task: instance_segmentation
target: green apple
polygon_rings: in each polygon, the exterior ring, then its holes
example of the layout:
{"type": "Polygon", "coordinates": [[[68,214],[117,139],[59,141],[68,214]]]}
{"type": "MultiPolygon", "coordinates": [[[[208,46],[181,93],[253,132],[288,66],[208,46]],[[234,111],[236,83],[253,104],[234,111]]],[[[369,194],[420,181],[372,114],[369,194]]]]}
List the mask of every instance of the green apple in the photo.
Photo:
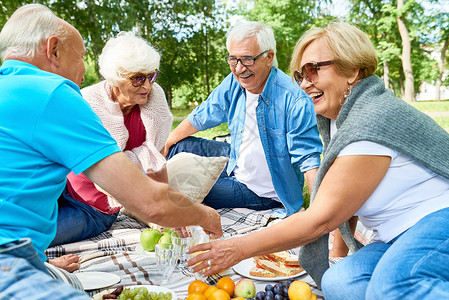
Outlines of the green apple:
{"type": "Polygon", "coordinates": [[[236,297],[241,297],[246,299],[253,298],[255,297],[256,293],[256,289],[254,284],[252,280],[247,278],[246,278],[239,280],[235,286],[234,293],[236,297]]]}
{"type": "Polygon", "coordinates": [[[171,242],[171,233],[167,232],[163,233],[158,242],[160,244],[170,244],[171,242]]]}
{"type": "Polygon", "coordinates": [[[158,242],[162,236],[162,234],[159,230],[152,228],[145,230],[141,232],[140,238],[140,242],[144,250],[152,252],[156,251],[155,250],[155,246],[158,242]]]}
{"type": "Polygon", "coordinates": [[[172,234],[170,233],[174,232],[174,229],[172,228],[166,228],[165,231],[164,229],[162,233],[164,234],[167,233],[172,234]]]}

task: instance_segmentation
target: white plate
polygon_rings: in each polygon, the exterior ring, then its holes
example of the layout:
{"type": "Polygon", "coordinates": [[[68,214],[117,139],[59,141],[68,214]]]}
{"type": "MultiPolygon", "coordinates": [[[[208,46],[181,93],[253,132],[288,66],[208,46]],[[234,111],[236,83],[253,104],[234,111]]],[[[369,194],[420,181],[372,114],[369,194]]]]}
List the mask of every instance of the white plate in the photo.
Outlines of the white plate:
{"type": "Polygon", "coordinates": [[[75,274],[80,281],[82,285],[84,290],[92,290],[104,288],[115,284],[121,281],[120,277],[118,275],[105,272],[80,272],[75,274]]]}
{"type": "Polygon", "coordinates": [[[254,280],[267,281],[281,281],[300,276],[306,273],[307,272],[303,271],[297,274],[290,276],[282,277],[284,276],[277,276],[274,278],[268,278],[253,276],[249,274],[250,269],[255,266],[255,264],[252,258],[250,258],[242,261],[233,267],[232,267],[234,271],[240,275],[254,280]]]}
{"type": "MultiPolygon", "coordinates": [[[[178,298],[177,294],[173,291],[165,287],[158,286],[152,285],[125,285],[124,288],[129,288],[127,289],[134,288],[138,288],[145,287],[150,292],[157,292],[157,293],[161,292],[166,293],[170,292],[172,295],[172,300],[177,300],[178,298]]],[[[107,291],[108,293],[113,291],[116,289],[111,289],[107,291]]],[[[93,296],[93,298],[99,294],[103,294],[106,292],[102,292],[93,296]]]]}
{"type": "Polygon", "coordinates": [[[140,243],[136,246],[135,250],[138,254],[146,256],[155,257],[155,252],[151,252],[144,250],[141,244],[140,243]]]}

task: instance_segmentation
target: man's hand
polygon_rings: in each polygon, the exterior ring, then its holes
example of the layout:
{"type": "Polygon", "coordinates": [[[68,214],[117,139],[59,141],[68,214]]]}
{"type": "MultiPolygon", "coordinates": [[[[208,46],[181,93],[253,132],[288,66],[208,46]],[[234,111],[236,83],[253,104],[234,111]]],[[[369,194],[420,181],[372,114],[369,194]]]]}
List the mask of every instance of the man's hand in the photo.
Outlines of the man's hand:
{"type": "Polygon", "coordinates": [[[79,256],[72,254],[68,254],[70,255],[66,255],[50,260],[49,259],[49,263],[61,269],[63,269],[71,273],[72,272],[79,269],[80,266],[78,262],[80,258],[79,256]]]}
{"type": "Polygon", "coordinates": [[[221,217],[216,210],[207,206],[204,206],[207,211],[208,218],[204,220],[204,224],[200,224],[200,225],[209,236],[212,239],[217,239],[224,235],[223,234],[221,223],[221,217]]]}

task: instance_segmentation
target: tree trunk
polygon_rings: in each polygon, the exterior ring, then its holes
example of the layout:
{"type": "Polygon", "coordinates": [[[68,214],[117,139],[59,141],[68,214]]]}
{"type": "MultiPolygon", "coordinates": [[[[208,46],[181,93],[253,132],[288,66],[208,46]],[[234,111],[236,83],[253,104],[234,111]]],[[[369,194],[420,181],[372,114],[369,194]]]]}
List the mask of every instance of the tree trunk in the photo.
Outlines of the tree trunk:
{"type": "Polygon", "coordinates": [[[172,90],[171,86],[170,86],[166,88],[167,100],[168,105],[171,110],[172,108],[172,90]]]}
{"type": "Polygon", "coordinates": [[[383,64],[384,72],[383,77],[385,88],[388,89],[390,85],[389,84],[389,79],[390,81],[389,74],[389,62],[384,62],[383,64]]]}
{"type": "Polygon", "coordinates": [[[399,81],[400,87],[401,99],[404,99],[405,97],[404,80],[405,78],[403,69],[399,69],[399,81]]]}
{"type": "MultiPolygon", "coordinates": [[[[412,67],[411,62],[411,45],[410,36],[407,28],[404,21],[404,16],[402,15],[399,17],[397,17],[398,28],[401,36],[402,42],[402,53],[401,58],[404,72],[405,76],[405,87],[404,100],[407,102],[415,102],[414,91],[414,79],[412,67]]],[[[398,0],[397,6],[398,12],[404,4],[404,0],[398,0]]]]}
{"type": "Polygon", "coordinates": [[[209,61],[209,57],[208,52],[209,48],[208,39],[208,34],[207,25],[205,28],[205,75],[207,91],[207,95],[209,96],[210,95],[210,91],[209,74],[208,69],[209,61]]]}
{"type": "Polygon", "coordinates": [[[449,34],[446,38],[445,42],[441,51],[440,60],[439,58],[438,64],[439,70],[436,82],[436,92],[435,99],[436,101],[440,101],[441,99],[440,90],[441,86],[445,60],[446,52],[449,46],[449,34]]]}

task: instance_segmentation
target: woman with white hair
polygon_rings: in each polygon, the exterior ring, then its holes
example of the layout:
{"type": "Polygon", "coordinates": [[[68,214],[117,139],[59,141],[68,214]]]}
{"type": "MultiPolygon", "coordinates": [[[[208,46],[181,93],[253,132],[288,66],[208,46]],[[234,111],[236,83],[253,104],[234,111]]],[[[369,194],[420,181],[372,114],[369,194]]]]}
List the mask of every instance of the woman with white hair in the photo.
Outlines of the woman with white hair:
{"type": "MultiPolygon", "coordinates": [[[[172,116],[168,107],[164,92],[160,86],[155,82],[159,74],[160,54],[144,40],[129,32],[121,32],[115,38],[111,38],[106,44],[99,58],[100,73],[105,80],[81,90],[83,96],[103,122],[103,124],[124,152],[134,162],[136,166],[153,179],[163,182],[168,183],[165,157],[160,153],[170,132],[172,121],[172,116]]],[[[118,215],[121,205],[113,198],[100,191],[84,174],[76,175],[72,172],[68,175],[67,187],[59,199],[58,227],[56,236],[50,246],[77,241],[95,236],[110,228],[118,215]]]]}

